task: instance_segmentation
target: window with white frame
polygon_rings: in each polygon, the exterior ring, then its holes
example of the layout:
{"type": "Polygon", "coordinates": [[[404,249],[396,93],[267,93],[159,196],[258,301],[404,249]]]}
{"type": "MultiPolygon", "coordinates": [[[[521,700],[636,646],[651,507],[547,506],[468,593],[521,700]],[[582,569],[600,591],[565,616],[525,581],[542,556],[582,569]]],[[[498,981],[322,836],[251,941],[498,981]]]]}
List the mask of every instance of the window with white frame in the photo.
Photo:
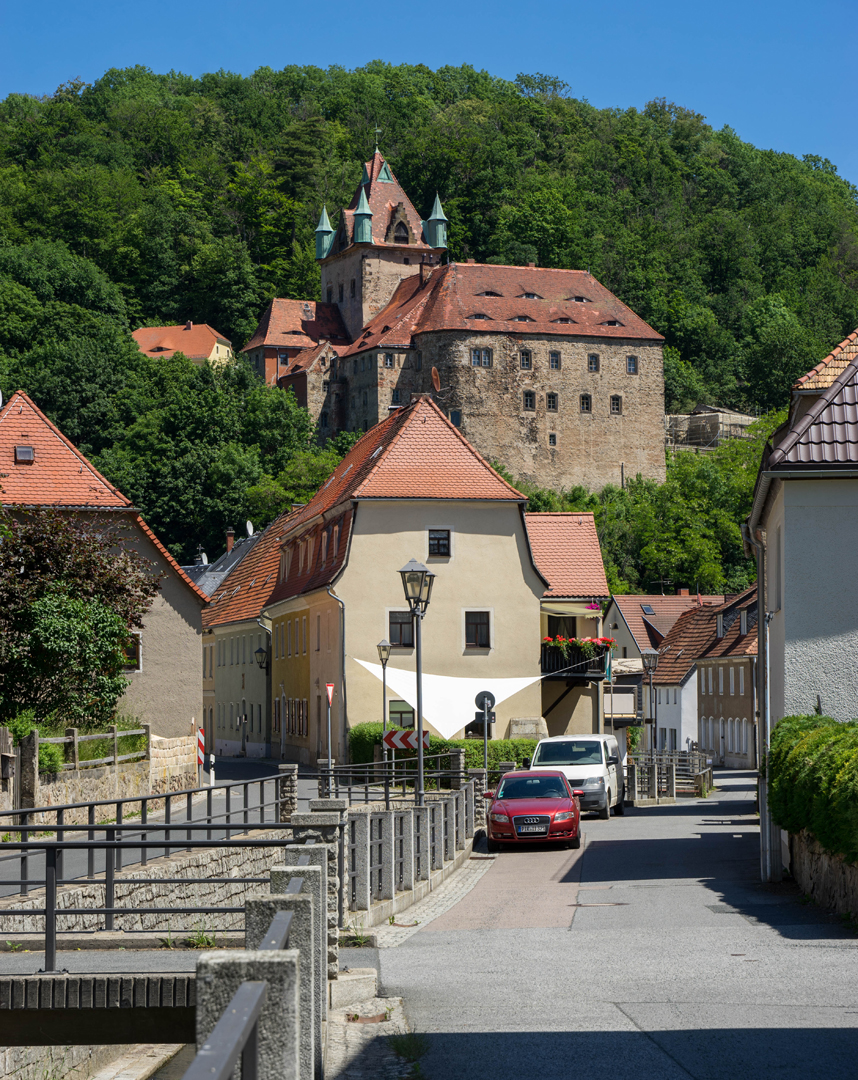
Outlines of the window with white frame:
{"type": "Polygon", "coordinates": [[[710,696],[713,692],[713,670],[710,666],[708,669],[708,692],[710,696]]]}
{"type": "Polygon", "coordinates": [[[719,666],[718,671],[718,689],[719,695],[723,695],[724,691],[724,668],[719,666]]]}
{"type": "Polygon", "coordinates": [[[731,665],[729,672],[729,678],[730,694],[731,696],[735,694],[735,668],[731,665]]]}
{"type": "Polygon", "coordinates": [[[745,690],[745,672],[744,665],[739,666],[739,694],[744,696],[745,690]]]}

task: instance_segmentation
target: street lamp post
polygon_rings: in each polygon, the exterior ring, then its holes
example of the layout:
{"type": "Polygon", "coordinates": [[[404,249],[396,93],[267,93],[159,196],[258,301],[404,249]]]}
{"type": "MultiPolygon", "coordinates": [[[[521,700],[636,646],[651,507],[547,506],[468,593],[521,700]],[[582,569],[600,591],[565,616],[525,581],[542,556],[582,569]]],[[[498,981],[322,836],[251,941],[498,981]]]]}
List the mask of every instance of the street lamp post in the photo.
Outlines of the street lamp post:
{"type": "MultiPolygon", "coordinates": [[[[377,646],[378,654],[383,670],[383,737],[387,730],[386,674],[386,666],[390,656],[391,644],[384,638],[377,646]]],[[[383,738],[382,744],[383,754],[383,763],[385,790],[385,801],[386,809],[389,809],[389,779],[387,767],[388,759],[388,748],[383,738]]]]}
{"type": "Polygon", "coordinates": [[[424,565],[412,559],[400,571],[405,597],[414,620],[415,632],[416,676],[416,700],[418,751],[418,779],[416,796],[417,806],[423,806],[425,801],[424,778],[423,723],[422,696],[422,641],[421,624],[430,600],[435,574],[424,565]]]}
{"type": "Polygon", "coordinates": [[[657,668],[659,657],[658,651],[652,648],[648,648],[641,650],[641,657],[645,673],[649,675],[649,716],[654,721],[653,726],[653,750],[656,750],[655,741],[657,730],[657,715],[654,711],[653,686],[653,675],[657,668]]]}

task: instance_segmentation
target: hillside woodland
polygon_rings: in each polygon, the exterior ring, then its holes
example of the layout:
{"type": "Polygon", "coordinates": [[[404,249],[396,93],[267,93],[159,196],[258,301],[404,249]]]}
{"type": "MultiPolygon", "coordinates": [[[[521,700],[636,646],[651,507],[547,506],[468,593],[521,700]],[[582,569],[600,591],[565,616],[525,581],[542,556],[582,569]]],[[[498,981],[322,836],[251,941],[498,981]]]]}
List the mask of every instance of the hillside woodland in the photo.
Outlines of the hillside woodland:
{"type": "MultiPolygon", "coordinates": [[[[536,74],[508,82],[468,67],[438,69],[376,62],[354,71],[293,66],[241,76],[222,71],[197,78],[136,68],[108,71],[96,84],[68,83],[45,99],[13,94],[0,103],[0,388],[25,390],[142,510],[178,555],[191,559],[199,544],[217,550],[224,527],[251,513],[258,524],[313,485],[321,469],[310,424],[291,396],[261,385],[241,361],[222,371],[195,368],[183,358],[154,362],[140,356],[128,332],[136,326],[208,321],[241,348],[271,296],[318,297],[319,279],[312,233],[323,204],[332,212],[349,200],[376,139],[419,210],[425,214],[438,191],[450,220],[450,258],[588,269],[665,336],[667,411],[683,411],[700,400],[763,413],[785,406],[789,385],[858,324],[858,209],[855,190],[827,160],[756,149],[727,128],[716,131],[691,109],[656,100],[641,110],[597,110],[556,79],[536,74]]],[[[745,503],[736,500],[731,453],[676,459],[663,486],[632,482],[624,492],[534,494],[533,501],[599,504],[605,534],[639,537],[608,555],[617,587],[649,587],[650,578],[699,578],[701,587],[742,584],[750,570],[719,536],[728,522],[732,546],[745,503]],[[691,489],[716,535],[702,552],[699,515],[657,542],[643,524],[625,535],[616,521],[674,521],[664,505],[685,501],[691,489]]],[[[756,459],[740,467],[755,474],[756,459]]]]}

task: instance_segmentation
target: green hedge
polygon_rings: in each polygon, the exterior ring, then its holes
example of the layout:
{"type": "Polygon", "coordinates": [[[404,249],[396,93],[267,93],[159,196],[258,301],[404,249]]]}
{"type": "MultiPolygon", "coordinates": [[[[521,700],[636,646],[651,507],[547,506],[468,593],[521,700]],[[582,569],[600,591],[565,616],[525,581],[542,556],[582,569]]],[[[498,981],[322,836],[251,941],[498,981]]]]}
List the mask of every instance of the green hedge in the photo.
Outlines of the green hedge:
{"type": "Polygon", "coordinates": [[[807,829],[828,853],[842,856],[850,862],[858,862],[858,721],[838,722],[830,718],[813,715],[785,717],[774,727],[767,764],[770,809],[774,819],[781,827],[792,833],[807,829]]]}
{"type": "MultiPolygon", "coordinates": [[[[368,722],[356,726],[349,731],[350,763],[363,764],[373,761],[373,747],[381,742],[382,732],[382,722],[368,722]]],[[[488,740],[488,760],[490,769],[503,761],[514,761],[520,766],[526,758],[532,757],[537,741],[532,739],[515,739],[511,740],[488,740]]],[[[427,753],[438,754],[454,748],[463,748],[465,752],[465,768],[480,768],[483,764],[483,743],[481,739],[446,740],[430,734],[430,747],[427,753]]],[[[397,751],[397,759],[413,756],[413,753],[397,751]]]]}

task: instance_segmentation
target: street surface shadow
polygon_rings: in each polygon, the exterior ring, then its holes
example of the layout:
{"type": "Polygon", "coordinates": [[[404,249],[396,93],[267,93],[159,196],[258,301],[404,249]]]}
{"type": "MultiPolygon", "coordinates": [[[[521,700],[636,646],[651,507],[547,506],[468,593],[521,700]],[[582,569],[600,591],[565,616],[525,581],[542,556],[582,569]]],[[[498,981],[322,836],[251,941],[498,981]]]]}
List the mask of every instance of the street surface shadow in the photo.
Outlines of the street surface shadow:
{"type": "MultiPolygon", "coordinates": [[[[856,1055],[858,1051],[858,1028],[787,1027],[715,1028],[686,1030],[465,1032],[428,1034],[429,1050],[421,1062],[420,1075],[430,1080],[566,1080],[579,1074],[616,1080],[690,1080],[804,1080],[824,1066],[826,1080],[854,1080],[856,1055]]],[[[356,1060],[353,1075],[363,1075],[356,1060]]]]}

